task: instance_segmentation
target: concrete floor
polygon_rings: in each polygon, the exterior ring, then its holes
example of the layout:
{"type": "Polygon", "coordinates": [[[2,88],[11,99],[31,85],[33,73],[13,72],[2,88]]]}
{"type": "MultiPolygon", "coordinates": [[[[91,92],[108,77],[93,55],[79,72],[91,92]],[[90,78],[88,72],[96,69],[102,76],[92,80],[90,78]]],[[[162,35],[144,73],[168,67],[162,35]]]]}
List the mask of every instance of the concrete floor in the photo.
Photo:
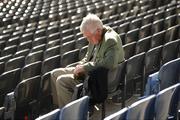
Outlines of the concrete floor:
{"type": "MultiPolygon", "coordinates": [[[[106,100],[106,117],[112,114],[113,113],[114,113],[120,110],[121,108],[121,103],[116,104],[118,103],[113,103],[112,100],[106,100]]],[[[91,120],[101,120],[101,106],[99,105],[96,106],[100,109],[98,110],[94,108],[94,112],[93,115],[88,119],[91,120]]],[[[124,106],[129,106],[130,105],[136,101],[138,100],[138,96],[133,96],[133,97],[127,100],[126,101],[126,105],[124,106]]]]}

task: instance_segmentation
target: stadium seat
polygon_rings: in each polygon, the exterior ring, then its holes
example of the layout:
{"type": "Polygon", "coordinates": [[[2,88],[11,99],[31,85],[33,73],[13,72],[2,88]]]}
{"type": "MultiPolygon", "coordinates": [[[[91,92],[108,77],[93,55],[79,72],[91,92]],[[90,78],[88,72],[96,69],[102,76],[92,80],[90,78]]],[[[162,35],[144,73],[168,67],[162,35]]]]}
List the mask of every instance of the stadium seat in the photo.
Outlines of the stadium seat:
{"type": "Polygon", "coordinates": [[[26,79],[39,75],[41,75],[41,61],[38,61],[27,65],[22,68],[21,75],[21,81],[25,79],[26,79]]]}
{"type": "Polygon", "coordinates": [[[17,50],[17,45],[13,45],[11,46],[3,48],[5,49],[1,51],[1,56],[6,56],[12,54],[14,54],[17,50]]]}
{"type": "Polygon", "coordinates": [[[20,39],[20,43],[26,42],[30,40],[33,40],[34,33],[32,32],[28,32],[30,33],[23,33],[22,37],[20,39]]]}
{"type": "Polygon", "coordinates": [[[13,57],[16,58],[14,57],[27,56],[29,54],[30,50],[31,49],[23,49],[25,50],[18,51],[15,53],[13,57]]]}
{"type": "Polygon", "coordinates": [[[164,28],[164,19],[160,19],[158,20],[153,22],[151,32],[153,34],[157,33],[163,30],[164,28]]]}
{"type": "Polygon", "coordinates": [[[30,26],[32,27],[26,27],[25,32],[24,30],[24,35],[25,33],[29,33],[33,32],[33,34],[36,30],[36,27],[34,26],[30,26]]]}
{"type": "Polygon", "coordinates": [[[11,54],[8,55],[0,57],[0,62],[6,62],[14,56],[11,54]]]}
{"type": "Polygon", "coordinates": [[[126,97],[125,97],[126,99],[130,97],[132,97],[133,94],[141,94],[142,96],[143,92],[143,74],[144,64],[145,52],[135,55],[127,60],[126,69],[126,78],[125,76],[126,80],[125,88],[126,94],[125,92],[126,97]]]}
{"type": "Polygon", "coordinates": [[[73,39],[74,41],[74,34],[70,35],[67,36],[63,37],[62,36],[61,44],[72,41],[73,39]]]}
{"type": "Polygon", "coordinates": [[[178,56],[179,49],[180,45],[180,39],[177,40],[173,41],[171,41],[169,42],[164,45],[162,51],[162,65],[166,63],[166,62],[170,62],[169,61],[177,58],[178,56]]]}
{"type": "Polygon", "coordinates": [[[128,43],[124,45],[123,44],[124,54],[125,59],[128,59],[134,55],[135,53],[136,41],[133,42],[129,43],[128,43]]]}
{"type": "Polygon", "coordinates": [[[19,56],[21,57],[16,57],[12,59],[10,59],[10,60],[6,62],[5,67],[5,71],[9,71],[17,68],[22,68],[24,66],[25,62],[25,57],[23,56],[19,56]]]}
{"type": "Polygon", "coordinates": [[[21,42],[18,46],[17,51],[20,51],[26,49],[31,49],[32,47],[32,40],[28,40],[30,41],[21,42]]]}
{"type": "Polygon", "coordinates": [[[73,29],[72,28],[68,28],[70,29],[63,30],[61,34],[62,37],[64,37],[74,34],[73,31],[73,29]]]}
{"type": "Polygon", "coordinates": [[[172,15],[165,18],[164,25],[165,29],[167,29],[177,24],[176,19],[177,15],[175,14],[176,15],[172,15]]]}
{"type": "Polygon", "coordinates": [[[48,113],[37,118],[36,120],[49,120],[53,119],[60,120],[71,120],[75,119],[80,120],[84,120],[88,119],[88,113],[89,97],[87,96],[85,96],[81,98],[73,101],[64,106],[62,109],[56,109],[48,113]]]}
{"type": "Polygon", "coordinates": [[[141,39],[149,36],[150,34],[151,36],[151,30],[152,24],[147,24],[143,26],[142,26],[139,31],[139,39],[141,39]]]}
{"type": "Polygon", "coordinates": [[[153,48],[146,52],[144,67],[144,73],[145,71],[144,75],[144,79],[147,79],[148,75],[153,74],[151,73],[157,72],[160,68],[161,57],[162,47],[164,46],[159,46],[154,48],[153,48]]]}
{"type": "Polygon", "coordinates": [[[63,54],[62,53],[61,62],[61,67],[64,67],[75,62],[79,61],[79,49],[74,49],[76,50],[73,50],[66,52],[63,54]]]}
{"type": "Polygon", "coordinates": [[[136,29],[141,27],[141,24],[142,18],[138,18],[134,20],[132,20],[132,22],[130,23],[129,30],[131,30],[136,29]]]}
{"type": "Polygon", "coordinates": [[[72,40],[68,42],[62,44],[60,50],[61,55],[67,52],[75,49],[76,41],[74,40],[72,40]]]}
{"type": "Polygon", "coordinates": [[[127,113],[128,109],[127,107],[126,107],[122,109],[117,112],[110,115],[105,118],[104,120],[117,120],[115,119],[120,120],[125,120],[126,118],[127,113]]]}
{"type": "Polygon", "coordinates": [[[32,47],[34,47],[42,44],[46,44],[47,38],[46,36],[42,36],[44,37],[39,37],[34,39],[34,41],[32,41],[32,47]]]}
{"type": "Polygon", "coordinates": [[[156,97],[155,106],[155,119],[159,120],[160,119],[176,119],[177,115],[177,102],[178,102],[177,98],[179,97],[180,86],[179,82],[178,84],[176,84],[167,88],[166,88],[158,93],[156,97]]]}
{"type": "Polygon", "coordinates": [[[176,10],[176,7],[171,7],[167,9],[166,9],[165,13],[165,17],[167,17],[175,14],[176,10]]]}
{"type": "Polygon", "coordinates": [[[88,111],[89,101],[89,97],[87,96],[85,96],[77,100],[73,101],[65,106],[61,109],[61,113],[59,117],[60,120],[70,120],[72,119],[85,120],[88,118],[88,111]]]}
{"type": "Polygon", "coordinates": [[[82,37],[77,40],[76,41],[75,47],[76,49],[80,49],[87,45],[88,45],[88,41],[83,37],[82,37]]]}
{"type": "Polygon", "coordinates": [[[165,43],[175,40],[179,38],[179,35],[178,37],[179,34],[178,35],[179,31],[180,25],[179,24],[174,26],[173,26],[167,29],[165,35],[165,41],[164,39],[165,43]]]}
{"type": "Polygon", "coordinates": [[[130,22],[126,22],[122,24],[121,23],[118,29],[118,33],[121,33],[119,34],[124,33],[128,32],[129,28],[129,26],[130,22]]]}
{"type": "Polygon", "coordinates": [[[139,28],[133,30],[131,30],[127,32],[125,42],[126,44],[129,43],[136,41],[140,40],[139,39],[139,28]]]}
{"type": "Polygon", "coordinates": [[[151,44],[151,48],[153,48],[164,44],[165,34],[166,31],[164,29],[163,31],[156,33],[152,35],[151,43],[149,44],[151,44]]]}
{"type": "Polygon", "coordinates": [[[61,46],[58,45],[47,49],[46,50],[44,53],[44,59],[45,59],[58,55],[60,55],[60,50],[61,46]]]}
{"type": "Polygon", "coordinates": [[[142,120],[153,119],[154,117],[155,101],[156,95],[153,95],[149,96],[140,100],[139,100],[136,102],[135,102],[129,106],[127,113],[127,115],[126,119],[129,120],[135,119],[140,120],[142,120]]]}
{"type": "Polygon", "coordinates": [[[7,46],[18,45],[19,43],[19,41],[20,37],[18,36],[14,37],[11,37],[6,43],[6,48],[7,46]]]}
{"type": "Polygon", "coordinates": [[[41,51],[45,51],[46,47],[46,44],[42,44],[37,46],[36,46],[31,49],[31,53],[39,51],[43,50],[41,51]]]}
{"type": "Polygon", "coordinates": [[[4,101],[4,97],[5,97],[7,93],[12,92],[20,80],[20,73],[21,69],[20,68],[16,68],[18,69],[11,70],[7,72],[4,72],[4,73],[0,75],[0,97],[1,95],[0,100],[0,105],[1,107],[4,101]]]}
{"type": "Polygon", "coordinates": [[[156,21],[161,19],[164,18],[164,10],[163,10],[156,12],[154,15],[153,21],[156,21]]]}
{"type": "Polygon", "coordinates": [[[150,36],[143,38],[136,42],[136,45],[135,52],[136,50],[135,54],[138,54],[142,52],[147,52],[150,48],[151,36],[150,36]]]}
{"type": "Polygon", "coordinates": [[[47,42],[52,41],[58,39],[60,39],[60,33],[58,32],[54,33],[53,33],[48,36],[47,41],[47,42]]]}
{"type": "Polygon", "coordinates": [[[180,66],[179,68],[180,64],[180,58],[177,58],[177,59],[170,61],[166,63],[160,68],[159,73],[159,78],[161,82],[160,85],[160,89],[162,90],[179,82],[180,80],[179,78],[180,74],[180,66]]]}
{"type": "Polygon", "coordinates": [[[26,56],[25,61],[25,65],[27,65],[38,61],[42,61],[43,59],[43,51],[41,50],[39,51],[30,53],[26,56]]]}
{"type": "Polygon", "coordinates": [[[34,34],[34,39],[37,38],[41,37],[46,36],[46,28],[41,28],[43,29],[36,30],[34,34]]]}
{"type": "Polygon", "coordinates": [[[61,110],[60,109],[56,109],[48,113],[37,118],[35,119],[38,120],[59,120],[59,117],[61,113],[61,110]]]}
{"type": "Polygon", "coordinates": [[[42,70],[42,74],[44,74],[51,71],[52,70],[56,68],[60,67],[61,60],[60,62],[61,58],[61,56],[59,55],[55,55],[57,56],[53,56],[48,58],[43,61],[42,65],[42,69],[40,70],[42,70]]]}
{"type": "Polygon", "coordinates": [[[153,14],[149,14],[149,15],[144,16],[142,22],[142,26],[152,23],[153,19],[153,14]]]}
{"type": "Polygon", "coordinates": [[[24,119],[22,118],[26,115],[28,115],[31,117],[28,119],[36,119],[33,117],[38,117],[35,115],[38,115],[38,110],[37,113],[33,113],[35,112],[32,110],[37,110],[38,106],[36,105],[38,104],[34,104],[38,101],[37,100],[39,92],[40,84],[41,77],[39,76],[35,76],[27,79],[25,79],[19,83],[16,87],[14,91],[14,97],[16,102],[15,119],[24,119]],[[33,108],[35,107],[36,109],[33,108]]]}
{"type": "Polygon", "coordinates": [[[55,33],[59,31],[59,26],[49,26],[47,29],[47,35],[49,35],[55,33]]]}

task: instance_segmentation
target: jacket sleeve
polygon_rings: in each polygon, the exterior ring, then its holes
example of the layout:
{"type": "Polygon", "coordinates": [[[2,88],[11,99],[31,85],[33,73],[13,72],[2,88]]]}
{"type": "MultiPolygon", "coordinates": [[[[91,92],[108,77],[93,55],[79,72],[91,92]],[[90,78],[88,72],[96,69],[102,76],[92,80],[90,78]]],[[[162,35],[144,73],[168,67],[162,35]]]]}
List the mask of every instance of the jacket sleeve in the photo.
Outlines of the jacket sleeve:
{"type": "Polygon", "coordinates": [[[119,51],[117,44],[118,44],[116,40],[112,39],[108,39],[105,44],[104,51],[104,56],[102,58],[95,62],[88,62],[83,65],[86,72],[88,72],[97,68],[98,67],[102,67],[109,68],[107,69],[113,68],[117,65],[118,61],[118,49],[119,51]]]}
{"type": "Polygon", "coordinates": [[[88,49],[86,55],[85,53],[85,57],[81,60],[80,59],[79,64],[83,64],[87,62],[88,62],[88,58],[90,53],[90,48],[91,46],[89,42],[88,47],[88,49]]]}

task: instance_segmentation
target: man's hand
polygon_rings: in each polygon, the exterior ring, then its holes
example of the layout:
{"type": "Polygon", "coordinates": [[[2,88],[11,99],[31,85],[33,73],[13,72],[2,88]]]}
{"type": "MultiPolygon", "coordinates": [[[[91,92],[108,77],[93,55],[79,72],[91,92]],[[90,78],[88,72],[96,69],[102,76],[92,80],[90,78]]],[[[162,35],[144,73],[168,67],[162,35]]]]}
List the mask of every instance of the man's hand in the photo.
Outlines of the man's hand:
{"type": "Polygon", "coordinates": [[[80,74],[84,74],[85,72],[84,67],[83,69],[83,65],[78,65],[75,67],[74,74],[75,76],[79,76],[80,74]]]}

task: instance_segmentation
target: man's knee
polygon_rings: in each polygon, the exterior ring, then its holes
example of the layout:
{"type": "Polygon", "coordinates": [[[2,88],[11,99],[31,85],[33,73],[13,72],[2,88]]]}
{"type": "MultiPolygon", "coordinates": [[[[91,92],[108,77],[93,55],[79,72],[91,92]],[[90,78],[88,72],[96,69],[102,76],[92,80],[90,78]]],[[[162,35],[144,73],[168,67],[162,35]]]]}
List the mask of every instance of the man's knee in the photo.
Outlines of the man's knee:
{"type": "Polygon", "coordinates": [[[63,69],[62,68],[58,68],[53,70],[52,70],[50,74],[51,74],[51,79],[56,80],[61,74],[63,69]]]}
{"type": "Polygon", "coordinates": [[[64,75],[61,75],[57,78],[56,83],[57,88],[58,87],[71,88],[75,85],[74,79],[72,74],[68,74],[64,75]]]}

